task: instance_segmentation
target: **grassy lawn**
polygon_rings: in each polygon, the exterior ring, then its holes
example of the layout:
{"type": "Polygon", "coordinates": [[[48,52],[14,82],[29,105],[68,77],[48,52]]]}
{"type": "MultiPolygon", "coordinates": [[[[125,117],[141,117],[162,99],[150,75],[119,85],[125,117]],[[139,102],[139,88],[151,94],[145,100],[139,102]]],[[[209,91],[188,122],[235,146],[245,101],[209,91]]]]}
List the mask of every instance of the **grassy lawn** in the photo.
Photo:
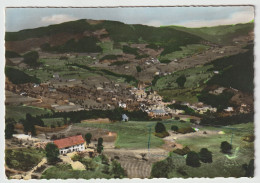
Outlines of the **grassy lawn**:
{"type": "Polygon", "coordinates": [[[245,124],[233,125],[228,127],[235,128],[233,137],[232,142],[232,153],[230,157],[234,156],[234,159],[228,159],[224,153],[220,152],[220,146],[221,142],[226,141],[231,142],[231,135],[232,137],[231,129],[225,128],[221,128],[209,127],[199,129],[201,130],[212,130],[223,131],[226,133],[222,135],[214,135],[202,137],[197,137],[181,139],[177,140],[177,142],[185,146],[186,145],[193,151],[199,152],[201,148],[206,148],[212,152],[213,158],[213,163],[202,163],[199,168],[194,168],[186,165],[184,160],[182,161],[176,162],[177,168],[170,173],[170,177],[178,177],[183,176],[175,171],[179,168],[183,169],[188,175],[186,176],[188,177],[239,177],[244,176],[245,172],[242,168],[242,164],[246,163],[248,164],[250,160],[254,158],[254,142],[246,142],[242,140],[243,136],[253,133],[254,127],[253,123],[247,123],[245,124]],[[237,155],[235,152],[237,148],[237,155]]]}
{"type": "MultiPolygon", "coordinates": [[[[152,133],[154,132],[154,127],[156,124],[156,122],[142,121],[131,121],[127,122],[119,122],[107,124],[98,124],[88,123],[74,124],[84,127],[92,127],[106,129],[110,130],[117,133],[118,135],[115,145],[119,148],[138,148],[136,149],[143,148],[147,148],[147,144],[149,136],[149,127],[151,126],[152,133]]],[[[163,140],[157,137],[152,134],[151,136],[151,148],[159,147],[163,144],[163,140]]],[[[179,126],[180,127],[189,126],[189,123],[183,123],[176,121],[174,121],[170,123],[165,123],[166,129],[170,130],[172,124],[179,126]]]]}
{"type": "Polygon", "coordinates": [[[101,171],[99,168],[94,171],[86,170],[73,170],[70,165],[66,164],[59,164],[61,165],[56,165],[50,168],[49,168],[45,171],[43,173],[41,177],[41,179],[67,179],[71,178],[76,179],[82,178],[82,179],[101,178],[113,178],[111,175],[103,173],[101,171]]]}
{"type": "Polygon", "coordinates": [[[5,152],[5,161],[8,167],[16,170],[27,171],[29,170],[40,162],[45,155],[45,153],[43,150],[39,150],[34,148],[21,148],[17,149],[6,149],[5,152]]]}
{"type": "Polygon", "coordinates": [[[49,113],[50,113],[50,111],[46,109],[33,107],[34,106],[8,106],[7,104],[6,109],[6,114],[5,118],[7,119],[8,118],[12,118],[16,120],[18,120],[24,118],[25,120],[26,113],[28,113],[32,115],[33,116],[49,113]]]}

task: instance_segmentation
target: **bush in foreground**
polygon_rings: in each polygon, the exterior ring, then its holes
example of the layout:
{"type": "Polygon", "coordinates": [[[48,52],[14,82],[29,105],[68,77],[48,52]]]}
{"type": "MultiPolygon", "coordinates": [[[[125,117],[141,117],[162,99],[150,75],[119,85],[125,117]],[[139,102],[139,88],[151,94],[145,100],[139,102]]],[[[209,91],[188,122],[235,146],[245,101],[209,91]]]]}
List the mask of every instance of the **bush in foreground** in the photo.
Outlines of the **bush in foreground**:
{"type": "Polygon", "coordinates": [[[120,163],[114,160],[112,162],[112,168],[111,173],[114,177],[115,178],[122,178],[126,177],[126,173],[124,169],[122,167],[120,163]]]}
{"type": "Polygon", "coordinates": [[[212,163],[212,152],[208,151],[208,149],[206,148],[202,148],[199,153],[199,157],[202,162],[207,163],[212,163]]]}
{"type": "Polygon", "coordinates": [[[230,154],[232,149],[232,145],[226,141],[223,141],[221,144],[220,149],[221,147],[221,152],[228,154],[230,154]]]}
{"type": "Polygon", "coordinates": [[[202,164],[200,164],[200,160],[199,156],[196,152],[192,151],[188,152],[186,160],[186,165],[194,167],[198,167],[202,164]]]}

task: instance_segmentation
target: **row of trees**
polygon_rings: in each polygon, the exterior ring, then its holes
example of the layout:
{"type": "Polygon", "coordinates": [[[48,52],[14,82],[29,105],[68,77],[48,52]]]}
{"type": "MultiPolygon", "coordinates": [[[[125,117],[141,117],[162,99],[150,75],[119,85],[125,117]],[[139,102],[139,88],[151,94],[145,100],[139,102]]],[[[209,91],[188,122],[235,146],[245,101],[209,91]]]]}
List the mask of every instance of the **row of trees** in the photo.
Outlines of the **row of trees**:
{"type": "Polygon", "coordinates": [[[199,153],[197,153],[194,151],[192,151],[188,152],[186,160],[186,165],[194,167],[199,167],[201,165],[200,161],[204,163],[212,163],[212,152],[211,152],[206,148],[202,148],[199,153]]]}

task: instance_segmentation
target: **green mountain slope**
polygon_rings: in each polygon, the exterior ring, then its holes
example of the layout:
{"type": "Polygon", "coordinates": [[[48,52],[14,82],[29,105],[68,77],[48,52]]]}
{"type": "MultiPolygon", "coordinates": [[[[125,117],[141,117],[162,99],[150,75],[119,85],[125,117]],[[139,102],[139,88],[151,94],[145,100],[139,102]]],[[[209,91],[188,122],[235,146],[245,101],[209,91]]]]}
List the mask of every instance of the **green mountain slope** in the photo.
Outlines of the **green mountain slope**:
{"type": "MultiPolygon", "coordinates": [[[[181,50],[181,46],[185,46],[189,44],[195,44],[200,43],[204,39],[197,36],[183,31],[170,28],[166,27],[154,27],[143,25],[130,25],[115,21],[95,21],[98,23],[91,24],[86,20],[78,20],[49,26],[32,29],[23,30],[16,32],[6,32],[5,38],[6,42],[13,41],[19,41],[26,40],[30,38],[39,38],[51,36],[56,35],[62,33],[77,34],[82,35],[75,41],[79,41],[87,37],[95,37],[92,35],[86,35],[84,34],[86,31],[91,32],[104,29],[109,33],[101,36],[104,37],[109,37],[112,41],[116,42],[139,43],[151,43],[163,48],[164,48],[162,55],[176,51],[181,50]]],[[[53,51],[58,51],[64,48],[64,45],[67,51],[68,45],[72,45],[75,50],[75,44],[69,44],[74,42],[75,39],[69,39],[65,44],[59,46],[59,48],[53,51]]],[[[46,39],[45,44],[49,43],[46,39]]]]}
{"type": "Polygon", "coordinates": [[[177,30],[189,33],[200,37],[211,42],[218,44],[229,44],[232,40],[234,38],[238,36],[242,36],[246,35],[251,31],[253,31],[254,27],[254,23],[248,23],[244,24],[228,25],[227,25],[211,27],[191,28],[184,27],[178,26],[167,26],[176,30],[177,30]]]}

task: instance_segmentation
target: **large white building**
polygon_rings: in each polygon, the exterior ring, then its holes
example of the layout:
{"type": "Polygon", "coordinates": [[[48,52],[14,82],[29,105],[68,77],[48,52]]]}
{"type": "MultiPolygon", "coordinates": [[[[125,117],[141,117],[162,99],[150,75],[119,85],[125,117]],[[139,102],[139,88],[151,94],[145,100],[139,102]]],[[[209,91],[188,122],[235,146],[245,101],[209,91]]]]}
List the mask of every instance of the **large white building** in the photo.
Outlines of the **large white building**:
{"type": "Polygon", "coordinates": [[[71,152],[78,151],[76,152],[83,151],[85,148],[85,141],[82,136],[83,135],[76,135],[78,136],[73,136],[61,139],[55,140],[52,142],[58,147],[60,155],[61,154],[66,154],[71,152]]]}

